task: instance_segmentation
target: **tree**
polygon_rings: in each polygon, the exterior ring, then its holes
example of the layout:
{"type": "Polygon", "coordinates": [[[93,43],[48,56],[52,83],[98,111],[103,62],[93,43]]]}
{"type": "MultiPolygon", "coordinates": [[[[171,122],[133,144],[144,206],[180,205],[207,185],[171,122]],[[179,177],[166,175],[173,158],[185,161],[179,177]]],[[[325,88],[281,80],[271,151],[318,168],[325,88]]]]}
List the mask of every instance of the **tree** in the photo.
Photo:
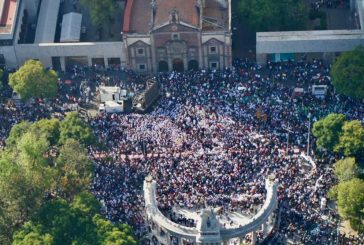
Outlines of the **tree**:
{"type": "Polygon", "coordinates": [[[14,147],[22,136],[28,131],[31,125],[31,123],[27,121],[23,121],[19,123],[14,125],[11,129],[8,137],[6,140],[6,146],[9,147],[14,147]]]}
{"type": "Polygon", "coordinates": [[[306,24],[308,17],[308,9],[305,1],[301,0],[284,0],[286,1],[278,0],[240,0],[238,6],[238,13],[242,16],[244,20],[250,27],[256,31],[280,31],[299,30],[304,28],[306,24]]]}
{"type": "Polygon", "coordinates": [[[58,81],[57,73],[53,70],[46,70],[41,62],[33,60],[28,60],[24,65],[19,68],[16,72],[9,75],[9,84],[13,89],[21,98],[21,99],[26,101],[32,98],[49,98],[53,97],[57,95],[58,87],[57,81],[58,81]]]}
{"type": "MultiPolygon", "coordinates": [[[[23,164],[14,152],[8,151],[0,152],[0,244],[9,244],[11,240],[14,230],[33,215],[38,208],[43,204],[46,191],[49,190],[50,171],[48,167],[42,168],[34,168],[28,169],[29,164],[23,164]]],[[[19,155],[28,154],[25,152],[20,152],[19,155]]]]}
{"type": "Polygon", "coordinates": [[[312,131],[313,135],[317,138],[317,144],[318,148],[324,148],[328,150],[333,151],[335,147],[339,142],[341,133],[342,133],[342,128],[346,120],[346,117],[342,114],[329,114],[329,115],[325,117],[314,123],[312,131]]]}
{"type": "Polygon", "coordinates": [[[110,222],[110,221],[103,219],[100,215],[96,215],[93,217],[93,221],[96,225],[97,229],[97,236],[99,241],[104,245],[110,244],[119,245],[135,245],[138,243],[137,242],[133,236],[132,228],[125,224],[119,225],[115,225],[110,222]]]}
{"type": "Polygon", "coordinates": [[[342,133],[340,137],[339,144],[335,146],[335,151],[339,152],[343,152],[345,156],[354,156],[358,155],[363,152],[364,148],[364,129],[361,124],[361,122],[357,120],[352,120],[354,121],[345,122],[342,128],[342,133]]]}
{"type": "Polygon", "coordinates": [[[26,222],[23,226],[21,231],[14,236],[14,240],[12,244],[15,245],[26,245],[30,244],[35,245],[50,245],[54,244],[54,242],[53,237],[49,234],[41,234],[41,228],[43,228],[39,225],[35,225],[31,222],[26,222]]]}
{"type": "MultiPolygon", "coordinates": [[[[60,140],[61,128],[61,122],[57,119],[43,119],[37,122],[32,123],[25,121],[13,126],[8,137],[5,150],[0,151],[0,244],[10,244],[15,230],[35,214],[37,210],[47,202],[47,198],[63,197],[71,200],[75,195],[88,188],[91,181],[93,171],[91,161],[88,159],[86,149],[76,139],[79,135],[84,136],[84,133],[75,133],[86,129],[74,130],[65,134],[63,145],[58,145],[60,140]]],[[[57,237],[48,236],[47,233],[37,234],[36,229],[26,233],[22,238],[22,242],[17,244],[46,244],[57,237]]],[[[90,128],[77,120],[68,120],[66,128],[79,127],[90,128]]],[[[86,137],[80,137],[82,140],[86,137]]]]}
{"type": "Polygon", "coordinates": [[[76,140],[72,139],[68,139],[60,149],[58,158],[57,157],[55,166],[57,170],[57,179],[55,183],[55,189],[58,190],[58,195],[64,198],[68,199],[72,199],[74,195],[88,188],[92,180],[93,168],[92,162],[88,159],[87,153],[83,146],[79,144],[76,140]]]}
{"type": "Polygon", "coordinates": [[[360,172],[359,166],[357,164],[354,157],[349,157],[344,159],[343,159],[336,162],[334,166],[334,170],[335,174],[339,179],[341,181],[347,181],[359,176],[360,172]]]}
{"type": "Polygon", "coordinates": [[[79,195],[70,203],[63,199],[53,200],[45,204],[30,222],[26,223],[14,236],[14,241],[20,244],[31,235],[37,239],[46,237],[53,242],[50,244],[115,244],[136,245],[137,243],[133,236],[131,228],[126,225],[115,225],[101,217],[99,213],[101,207],[99,202],[95,199],[91,193],[84,192],[79,195]]]}
{"type": "Polygon", "coordinates": [[[356,220],[362,220],[363,216],[362,210],[364,209],[364,181],[357,178],[353,178],[353,179],[339,183],[337,190],[337,203],[338,209],[340,216],[345,219],[356,220]]]}
{"type": "Polygon", "coordinates": [[[81,4],[87,7],[90,11],[91,18],[93,23],[97,28],[101,29],[104,24],[109,22],[112,18],[115,11],[115,5],[113,1],[114,0],[80,0],[81,4]]]}
{"type": "Polygon", "coordinates": [[[335,88],[336,92],[356,99],[364,99],[364,47],[359,47],[351,51],[345,52],[338,57],[335,61],[331,69],[332,81],[335,88]]]}
{"type": "Polygon", "coordinates": [[[33,123],[30,128],[31,131],[36,132],[37,132],[44,135],[47,140],[49,141],[50,145],[55,145],[58,143],[60,136],[60,122],[57,118],[53,118],[51,119],[42,119],[38,121],[33,123]]]}
{"type": "Polygon", "coordinates": [[[80,118],[76,112],[70,112],[72,113],[68,113],[64,120],[61,122],[60,133],[60,142],[61,144],[65,143],[67,139],[74,139],[78,141],[86,146],[88,146],[94,143],[95,141],[95,137],[90,127],[80,118]]]}

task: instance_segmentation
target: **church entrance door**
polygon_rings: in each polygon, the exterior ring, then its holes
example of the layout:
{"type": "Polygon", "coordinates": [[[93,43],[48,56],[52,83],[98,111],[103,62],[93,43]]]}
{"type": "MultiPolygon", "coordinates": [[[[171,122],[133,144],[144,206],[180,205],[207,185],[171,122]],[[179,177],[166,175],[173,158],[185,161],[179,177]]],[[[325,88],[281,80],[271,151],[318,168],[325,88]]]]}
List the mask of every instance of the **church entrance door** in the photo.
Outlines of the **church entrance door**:
{"type": "Polygon", "coordinates": [[[184,70],[184,64],[182,59],[177,58],[173,60],[173,70],[177,71],[178,72],[183,72],[184,70]]]}

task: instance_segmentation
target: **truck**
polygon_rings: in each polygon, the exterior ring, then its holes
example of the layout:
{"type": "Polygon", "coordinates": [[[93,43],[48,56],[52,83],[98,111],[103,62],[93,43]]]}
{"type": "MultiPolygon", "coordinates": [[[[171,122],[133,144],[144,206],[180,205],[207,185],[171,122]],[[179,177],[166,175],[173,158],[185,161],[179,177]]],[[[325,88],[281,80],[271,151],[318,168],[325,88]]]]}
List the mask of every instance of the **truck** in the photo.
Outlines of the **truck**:
{"type": "Polygon", "coordinates": [[[116,102],[114,101],[106,101],[100,104],[99,108],[99,112],[104,113],[120,113],[124,112],[124,101],[121,100],[116,102]]]}
{"type": "Polygon", "coordinates": [[[136,93],[133,99],[132,107],[134,111],[143,113],[150,109],[150,108],[155,101],[159,98],[160,94],[160,87],[158,82],[154,80],[150,79],[146,81],[146,88],[142,91],[138,93],[136,93]]]}

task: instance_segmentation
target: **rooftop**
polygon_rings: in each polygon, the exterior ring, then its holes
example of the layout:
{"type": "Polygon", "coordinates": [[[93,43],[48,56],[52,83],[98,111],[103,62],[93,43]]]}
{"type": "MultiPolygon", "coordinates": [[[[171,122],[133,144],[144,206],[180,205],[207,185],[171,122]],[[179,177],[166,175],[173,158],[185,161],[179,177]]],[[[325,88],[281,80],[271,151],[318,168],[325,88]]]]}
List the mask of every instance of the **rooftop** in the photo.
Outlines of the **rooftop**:
{"type": "Polygon", "coordinates": [[[16,0],[0,0],[0,12],[1,16],[0,21],[0,34],[11,34],[13,30],[13,26],[15,25],[16,14],[18,5],[18,1],[16,0]]]}
{"type": "Polygon", "coordinates": [[[175,10],[178,14],[179,21],[186,23],[193,26],[199,26],[199,15],[196,7],[198,3],[198,0],[156,0],[156,13],[154,21],[154,26],[157,27],[169,22],[170,18],[170,13],[175,10]]]}
{"type": "Polygon", "coordinates": [[[325,30],[321,31],[301,31],[279,32],[259,32],[256,34],[257,40],[262,41],[268,41],[291,40],[289,41],[296,40],[336,40],[340,37],[342,39],[362,39],[363,35],[362,31],[358,30],[325,30]]]}
{"type": "Polygon", "coordinates": [[[147,33],[149,30],[149,25],[151,17],[151,7],[149,3],[148,2],[146,6],[146,0],[128,0],[126,6],[124,14],[124,19],[123,32],[140,33],[147,33]]]}
{"type": "MultiPolygon", "coordinates": [[[[175,11],[179,21],[195,27],[200,27],[200,16],[197,7],[201,1],[197,0],[155,0],[155,8],[154,27],[159,27],[170,21],[171,13],[175,11]]],[[[124,14],[124,19],[123,32],[128,33],[132,33],[145,34],[149,32],[151,28],[152,8],[152,0],[128,0],[127,3],[124,14]]],[[[227,0],[209,0],[205,2],[203,10],[203,30],[206,31],[225,29],[229,29],[229,8],[227,0]]]]}
{"type": "Polygon", "coordinates": [[[205,7],[203,10],[203,27],[202,27],[204,31],[218,30],[221,29],[228,29],[229,27],[229,8],[226,1],[224,5],[223,1],[215,0],[205,1],[205,7]]]}

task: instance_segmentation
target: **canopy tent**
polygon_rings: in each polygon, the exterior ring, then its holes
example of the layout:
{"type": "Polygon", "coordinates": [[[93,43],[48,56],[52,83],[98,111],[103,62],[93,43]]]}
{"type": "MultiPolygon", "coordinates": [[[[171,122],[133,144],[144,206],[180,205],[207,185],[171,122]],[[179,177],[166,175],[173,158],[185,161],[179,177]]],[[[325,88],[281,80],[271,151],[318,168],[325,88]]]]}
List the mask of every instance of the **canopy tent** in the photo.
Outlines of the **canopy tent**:
{"type": "Polygon", "coordinates": [[[81,29],[82,18],[82,14],[73,12],[63,15],[61,34],[60,42],[78,42],[80,41],[81,29]]]}

